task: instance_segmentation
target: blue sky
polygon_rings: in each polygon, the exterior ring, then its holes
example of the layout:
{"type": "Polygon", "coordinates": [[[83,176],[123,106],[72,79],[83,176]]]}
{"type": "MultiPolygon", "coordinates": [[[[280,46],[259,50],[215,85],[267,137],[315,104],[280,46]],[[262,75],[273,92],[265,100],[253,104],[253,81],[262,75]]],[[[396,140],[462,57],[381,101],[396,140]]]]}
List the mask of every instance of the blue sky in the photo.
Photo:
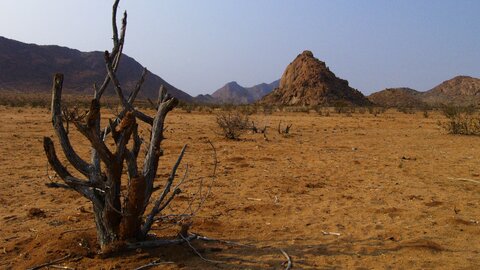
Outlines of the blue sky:
{"type": "MultiPolygon", "coordinates": [[[[476,0],[383,0],[346,1],[298,0],[149,0],[121,0],[120,11],[127,10],[128,16],[127,40],[124,52],[172,84],[192,95],[210,93],[230,81],[235,81],[244,86],[251,86],[263,82],[270,82],[280,78],[286,66],[305,49],[311,50],[317,58],[325,62],[336,75],[349,81],[351,86],[367,94],[389,87],[409,87],[423,91],[457,75],[480,77],[480,1],[476,0]]],[[[86,51],[111,49],[111,34],[110,17],[112,1],[100,0],[51,0],[47,1],[29,0],[0,1],[0,35],[25,42],[40,44],[56,44],[86,51]]]]}

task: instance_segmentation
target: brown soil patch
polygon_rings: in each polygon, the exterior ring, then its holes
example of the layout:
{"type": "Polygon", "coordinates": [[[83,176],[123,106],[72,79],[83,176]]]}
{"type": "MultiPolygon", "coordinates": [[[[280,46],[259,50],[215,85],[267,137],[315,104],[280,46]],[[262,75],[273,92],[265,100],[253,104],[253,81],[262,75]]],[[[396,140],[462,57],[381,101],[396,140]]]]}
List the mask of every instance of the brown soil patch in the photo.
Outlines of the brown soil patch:
{"type": "MultiPolygon", "coordinates": [[[[219,161],[217,178],[210,198],[194,220],[192,231],[206,236],[249,244],[254,246],[234,246],[230,244],[194,242],[194,246],[205,257],[222,263],[205,262],[186,245],[127,252],[103,259],[96,253],[96,239],[91,208],[88,201],[72,191],[47,187],[47,164],[42,147],[42,136],[53,136],[49,113],[46,109],[8,108],[0,107],[0,166],[3,177],[0,186],[0,269],[23,269],[71,254],[69,259],[57,264],[82,269],[132,269],[156,260],[167,262],[155,269],[281,269],[285,260],[277,248],[283,248],[292,258],[296,269],[386,269],[478,269],[480,265],[480,186],[473,182],[450,180],[457,177],[479,180],[480,160],[480,137],[447,135],[436,123],[443,118],[435,112],[425,119],[421,113],[407,115],[391,110],[376,117],[369,114],[357,114],[347,117],[333,113],[328,117],[303,113],[279,113],[251,116],[274,126],[280,121],[294,123],[289,138],[272,132],[268,134],[269,141],[265,141],[262,134],[246,134],[242,141],[227,141],[216,134],[215,116],[211,114],[174,112],[169,115],[157,185],[161,186],[184,143],[190,144],[184,160],[189,166],[189,177],[207,180],[212,168],[212,153],[206,141],[211,140],[216,147],[219,161]],[[416,157],[407,161],[403,157],[416,157]]],[[[88,143],[70,129],[80,143],[73,146],[88,159],[88,143]]],[[[162,236],[175,236],[177,228],[154,232],[162,236]]],[[[141,132],[144,136],[149,130],[142,126],[141,132]]],[[[186,203],[180,196],[178,204],[186,203]]]]}

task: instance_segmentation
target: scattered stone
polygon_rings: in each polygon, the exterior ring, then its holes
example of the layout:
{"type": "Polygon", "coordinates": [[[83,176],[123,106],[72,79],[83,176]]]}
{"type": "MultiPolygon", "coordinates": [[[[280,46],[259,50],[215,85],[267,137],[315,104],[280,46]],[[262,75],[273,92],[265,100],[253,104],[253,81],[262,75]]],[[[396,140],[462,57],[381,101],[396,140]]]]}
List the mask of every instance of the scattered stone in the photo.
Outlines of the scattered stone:
{"type": "Polygon", "coordinates": [[[28,216],[31,218],[45,218],[46,216],[46,215],[45,211],[39,208],[30,208],[28,211],[28,216]]]}

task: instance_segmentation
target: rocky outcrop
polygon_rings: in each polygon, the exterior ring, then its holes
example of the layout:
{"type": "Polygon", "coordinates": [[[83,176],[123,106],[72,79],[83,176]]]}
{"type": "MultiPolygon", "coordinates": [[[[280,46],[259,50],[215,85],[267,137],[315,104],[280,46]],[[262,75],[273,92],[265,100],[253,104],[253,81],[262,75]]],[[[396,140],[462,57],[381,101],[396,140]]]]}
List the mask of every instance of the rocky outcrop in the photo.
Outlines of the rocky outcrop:
{"type": "Polygon", "coordinates": [[[279,105],[322,105],[333,106],[338,104],[366,106],[372,103],[359,91],[350,87],[347,81],[339,78],[327,67],[325,63],[314,57],[312,52],[305,51],[297,56],[295,60],[288,65],[281,78],[279,87],[261,99],[260,103],[264,104],[279,105]]]}

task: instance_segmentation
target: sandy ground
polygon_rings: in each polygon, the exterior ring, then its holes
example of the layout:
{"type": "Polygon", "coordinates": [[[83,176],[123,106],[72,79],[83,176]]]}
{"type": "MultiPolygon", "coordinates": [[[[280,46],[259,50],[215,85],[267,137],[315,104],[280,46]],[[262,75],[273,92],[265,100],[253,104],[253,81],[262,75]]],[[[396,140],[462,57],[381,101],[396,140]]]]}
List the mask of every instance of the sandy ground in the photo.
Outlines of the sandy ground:
{"type": "MultiPolygon", "coordinates": [[[[164,263],[156,269],[282,269],[285,259],[279,249],[285,250],[292,258],[295,269],[480,269],[480,183],[480,149],[480,137],[447,135],[436,123],[443,117],[435,112],[425,119],[422,114],[404,114],[391,110],[376,117],[366,114],[320,116],[314,113],[279,113],[253,116],[259,124],[269,123],[268,142],[259,134],[246,134],[241,141],[229,141],[218,136],[214,114],[176,111],[169,115],[164,145],[165,155],[161,160],[158,184],[163,182],[184,143],[190,144],[185,161],[190,165],[189,178],[209,181],[212,168],[212,152],[206,141],[211,140],[216,148],[219,162],[217,175],[210,198],[195,218],[192,231],[209,237],[250,244],[254,246],[237,246],[219,243],[191,243],[204,258],[221,262],[209,262],[202,259],[187,245],[128,252],[109,258],[102,258],[95,253],[95,233],[90,203],[73,191],[47,187],[47,165],[42,145],[42,136],[53,136],[49,113],[46,109],[11,108],[1,107],[0,112],[0,168],[2,175],[0,186],[0,269],[23,269],[71,255],[68,259],[54,264],[79,269],[133,269],[156,260],[164,263]],[[293,123],[291,135],[287,137],[277,134],[276,127],[281,119],[285,123],[293,123]],[[40,208],[44,213],[32,213],[32,208],[40,208]]],[[[88,144],[72,131],[73,137],[81,140],[76,147],[87,158],[88,144]]],[[[175,235],[167,230],[157,234],[175,235]]]]}

